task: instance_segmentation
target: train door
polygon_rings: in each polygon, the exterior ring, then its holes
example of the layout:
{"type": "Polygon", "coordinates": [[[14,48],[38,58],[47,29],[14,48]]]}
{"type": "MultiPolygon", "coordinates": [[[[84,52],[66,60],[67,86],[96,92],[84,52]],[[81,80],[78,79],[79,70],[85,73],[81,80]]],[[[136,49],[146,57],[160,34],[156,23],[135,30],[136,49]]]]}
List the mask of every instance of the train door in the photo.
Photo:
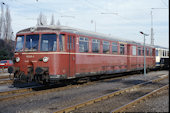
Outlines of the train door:
{"type": "Polygon", "coordinates": [[[75,65],[75,47],[76,49],[75,44],[75,40],[76,40],[74,35],[68,35],[67,38],[67,48],[69,52],[69,77],[73,77],[75,74],[76,71],[75,68],[76,70],[75,65]]]}
{"type": "Polygon", "coordinates": [[[130,58],[131,52],[131,45],[129,44],[127,44],[127,69],[130,70],[131,68],[131,56],[130,58]]]}

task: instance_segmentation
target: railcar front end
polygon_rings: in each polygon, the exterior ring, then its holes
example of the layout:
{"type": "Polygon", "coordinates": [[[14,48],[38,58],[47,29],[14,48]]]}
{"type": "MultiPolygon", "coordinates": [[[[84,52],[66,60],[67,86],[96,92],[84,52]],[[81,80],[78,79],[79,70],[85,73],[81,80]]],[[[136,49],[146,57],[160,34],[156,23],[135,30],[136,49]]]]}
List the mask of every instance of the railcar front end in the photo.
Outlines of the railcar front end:
{"type": "MultiPolygon", "coordinates": [[[[36,32],[38,33],[27,33],[17,34],[16,41],[16,46],[14,58],[14,66],[8,69],[9,73],[14,73],[14,76],[15,80],[24,81],[30,82],[35,81],[42,83],[47,83],[51,81],[58,80],[66,79],[67,75],[67,70],[66,66],[69,59],[66,57],[69,55],[62,53],[64,52],[58,52],[59,47],[58,49],[57,47],[59,43],[58,38],[63,36],[58,35],[55,33],[40,33],[36,32]]],[[[60,40],[60,44],[63,44],[60,40]]]]}

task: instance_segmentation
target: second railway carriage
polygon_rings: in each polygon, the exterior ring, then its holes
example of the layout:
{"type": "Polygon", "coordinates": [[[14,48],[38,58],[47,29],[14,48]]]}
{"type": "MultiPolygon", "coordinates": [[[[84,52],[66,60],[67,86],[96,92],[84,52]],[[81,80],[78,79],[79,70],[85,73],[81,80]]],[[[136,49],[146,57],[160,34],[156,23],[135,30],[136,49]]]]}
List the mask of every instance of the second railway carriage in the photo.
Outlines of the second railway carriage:
{"type": "MultiPolygon", "coordinates": [[[[143,60],[144,50],[142,44],[131,41],[127,41],[117,38],[94,32],[87,31],[68,27],[64,26],[39,26],[25,29],[18,32],[16,38],[16,46],[14,59],[15,61],[14,67],[9,68],[9,72],[14,73],[14,77],[20,80],[29,81],[47,82],[51,82],[86,77],[103,74],[108,74],[139,70],[143,70],[143,60]]],[[[146,46],[146,65],[148,69],[155,67],[155,49],[150,46],[146,46]]]]}
{"type": "Polygon", "coordinates": [[[169,66],[169,49],[167,48],[155,45],[154,48],[155,46],[156,52],[156,68],[160,69],[163,68],[167,68],[168,70],[169,66]]]}

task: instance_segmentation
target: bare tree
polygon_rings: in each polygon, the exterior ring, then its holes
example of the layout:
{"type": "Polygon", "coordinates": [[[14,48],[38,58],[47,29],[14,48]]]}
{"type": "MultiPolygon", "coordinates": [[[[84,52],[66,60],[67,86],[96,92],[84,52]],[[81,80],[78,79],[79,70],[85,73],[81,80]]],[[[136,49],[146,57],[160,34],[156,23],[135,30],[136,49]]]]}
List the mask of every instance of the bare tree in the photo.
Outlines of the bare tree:
{"type": "Polygon", "coordinates": [[[10,11],[8,5],[6,5],[6,9],[5,18],[5,25],[4,30],[5,28],[4,32],[5,30],[4,36],[5,40],[11,40],[13,35],[11,34],[13,33],[11,25],[11,18],[10,11]]]}
{"type": "Polygon", "coordinates": [[[41,13],[40,13],[39,17],[37,19],[37,26],[47,25],[47,20],[46,16],[41,13]]]}
{"type": "Polygon", "coordinates": [[[59,26],[61,25],[61,24],[59,20],[57,22],[58,27],[59,26]]]}
{"type": "Polygon", "coordinates": [[[3,30],[4,26],[4,20],[5,22],[4,15],[4,10],[3,5],[5,5],[1,3],[1,12],[0,25],[0,39],[3,39],[4,28],[3,30]]]}
{"type": "Polygon", "coordinates": [[[55,25],[54,15],[52,13],[51,21],[50,25],[55,25]]]}
{"type": "Polygon", "coordinates": [[[6,8],[5,16],[4,14],[4,10],[3,5],[4,5],[2,2],[1,7],[1,11],[0,26],[0,39],[11,40],[13,39],[13,33],[11,23],[11,18],[10,11],[8,5],[5,4],[6,8]]]}

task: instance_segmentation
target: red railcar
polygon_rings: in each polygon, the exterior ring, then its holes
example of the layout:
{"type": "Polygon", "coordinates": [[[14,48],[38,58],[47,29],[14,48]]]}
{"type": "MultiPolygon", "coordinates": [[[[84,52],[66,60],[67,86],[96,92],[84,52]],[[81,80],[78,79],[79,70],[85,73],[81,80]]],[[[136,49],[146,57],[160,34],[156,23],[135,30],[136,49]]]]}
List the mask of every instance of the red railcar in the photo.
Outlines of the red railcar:
{"type": "MultiPolygon", "coordinates": [[[[143,58],[144,50],[142,44],[132,41],[128,41],[98,33],[77,29],[64,26],[40,26],[38,27],[34,27],[22,30],[17,33],[16,42],[15,62],[14,66],[9,69],[10,73],[14,72],[14,77],[23,80],[28,81],[49,82],[56,81],[65,80],[97,75],[106,74],[118,73],[137,70],[142,70],[143,66],[144,56],[143,58]]],[[[150,46],[146,46],[146,65],[148,69],[155,67],[155,48],[150,46]]]]}

